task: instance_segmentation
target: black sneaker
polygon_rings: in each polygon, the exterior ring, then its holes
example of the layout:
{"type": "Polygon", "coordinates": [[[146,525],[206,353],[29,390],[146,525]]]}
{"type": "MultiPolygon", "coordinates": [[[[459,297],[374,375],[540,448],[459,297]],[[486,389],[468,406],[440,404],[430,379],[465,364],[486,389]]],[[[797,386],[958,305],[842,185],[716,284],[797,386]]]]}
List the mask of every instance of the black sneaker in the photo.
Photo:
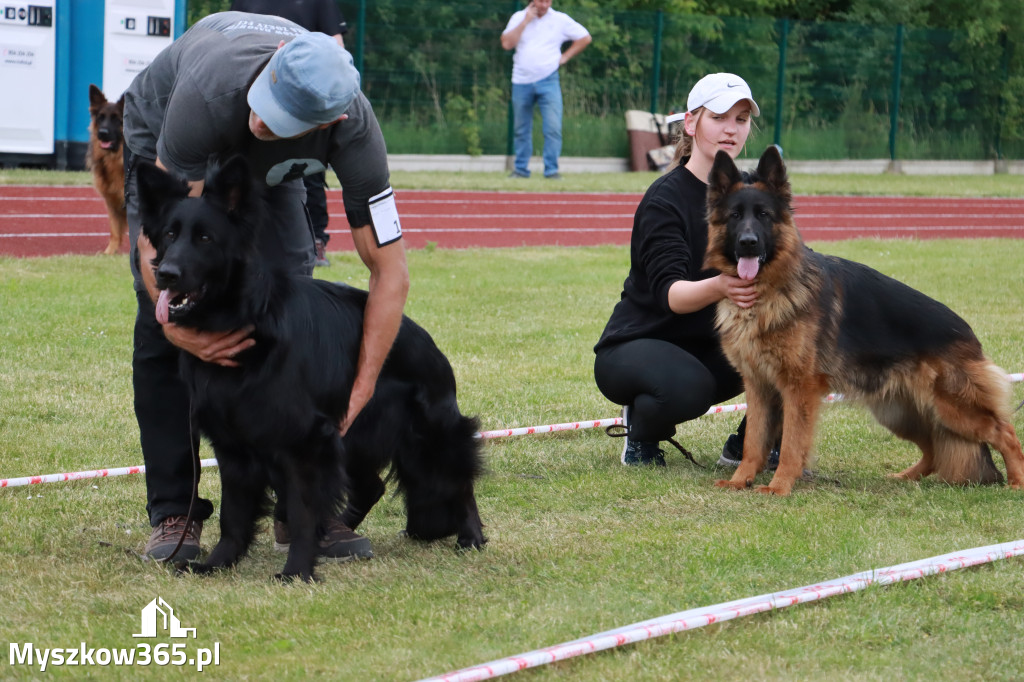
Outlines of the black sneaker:
{"type": "MultiPolygon", "coordinates": [[[[723,447],[722,453],[717,463],[719,467],[737,468],[742,460],[743,438],[736,434],[731,434],[723,447]]],[[[778,446],[774,446],[769,453],[766,470],[773,471],[777,469],[779,463],[780,451],[778,446]]]]}
{"type": "MultiPolygon", "coordinates": [[[[356,559],[369,559],[373,557],[372,547],[369,539],[356,533],[335,517],[328,522],[326,532],[319,542],[319,557],[340,562],[356,559]]],[[[274,524],[274,550],[280,552],[287,552],[290,547],[290,534],[286,523],[275,519],[274,524]]]]}
{"type": "Polygon", "coordinates": [[[628,437],[629,406],[624,406],[621,412],[622,424],[609,426],[604,430],[609,437],[621,437],[625,439],[624,446],[620,458],[621,464],[629,466],[636,466],[653,464],[659,466],[666,466],[664,455],[656,442],[643,442],[632,439],[628,437]]]}
{"type": "Polygon", "coordinates": [[[743,442],[742,438],[736,434],[731,434],[723,446],[722,453],[717,463],[719,467],[737,468],[741,462],[743,442]]]}
{"type": "Polygon", "coordinates": [[[664,455],[657,442],[646,442],[633,440],[627,437],[621,460],[624,465],[631,466],[642,466],[647,465],[666,466],[664,455]]]}

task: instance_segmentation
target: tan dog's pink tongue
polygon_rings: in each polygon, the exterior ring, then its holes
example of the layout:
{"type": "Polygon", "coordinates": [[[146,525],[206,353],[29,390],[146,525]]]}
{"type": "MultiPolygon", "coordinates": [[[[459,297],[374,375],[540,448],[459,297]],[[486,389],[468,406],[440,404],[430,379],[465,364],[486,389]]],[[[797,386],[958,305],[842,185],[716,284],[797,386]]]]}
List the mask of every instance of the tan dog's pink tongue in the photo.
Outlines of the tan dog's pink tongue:
{"type": "Polygon", "coordinates": [[[170,292],[167,290],[161,290],[159,296],[156,306],[156,319],[161,324],[166,324],[169,319],[169,308],[170,292]]]}
{"type": "Polygon", "coordinates": [[[739,277],[744,280],[753,280],[757,275],[759,268],[759,262],[758,258],[752,257],[743,257],[738,260],[737,271],[739,277]]]}

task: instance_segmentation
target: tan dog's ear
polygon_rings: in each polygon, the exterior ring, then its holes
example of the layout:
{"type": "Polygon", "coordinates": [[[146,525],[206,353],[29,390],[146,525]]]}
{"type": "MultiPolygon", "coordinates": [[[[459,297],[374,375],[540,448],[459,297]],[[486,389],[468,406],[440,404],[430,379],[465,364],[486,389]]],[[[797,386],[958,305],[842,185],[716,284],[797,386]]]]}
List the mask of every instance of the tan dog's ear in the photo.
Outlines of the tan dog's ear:
{"type": "Polygon", "coordinates": [[[719,151],[716,155],[708,179],[709,184],[708,195],[708,207],[716,206],[734,185],[743,181],[742,176],[729,154],[724,151],[719,151]]]}
{"type": "Polygon", "coordinates": [[[774,145],[770,145],[761,156],[757,169],[758,179],[769,187],[778,198],[788,209],[791,199],[791,190],[786,169],[778,148],[774,145]]]}
{"type": "Polygon", "coordinates": [[[89,89],[90,110],[90,114],[94,115],[101,107],[105,105],[108,101],[101,89],[94,84],[90,84],[89,89]]]}

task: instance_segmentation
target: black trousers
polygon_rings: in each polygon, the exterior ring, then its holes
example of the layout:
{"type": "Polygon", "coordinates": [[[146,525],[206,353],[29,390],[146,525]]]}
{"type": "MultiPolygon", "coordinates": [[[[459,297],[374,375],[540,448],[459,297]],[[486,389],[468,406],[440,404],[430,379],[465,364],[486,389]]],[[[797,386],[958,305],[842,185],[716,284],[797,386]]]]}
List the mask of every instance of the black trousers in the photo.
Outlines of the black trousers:
{"type": "Polygon", "coordinates": [[[657,442],[673,437],[677,424],[700,417],[712,406],[743,393],[742,378],[729,363],[716,342],[684,349],[670,342],[653,339],[639,339],[600,349],[595,360],[595,380],[601,393],[612,402],[629,407],[629,435],[631,439],[648,442],[657,442]]]}
{"type": "MultiPolygon", "coordinates": [[[[134,333],[133,372],[134,408],[140,431],[141,446],[146,467],[147,509],[151,524],[155,526],[168,516],[187,515],[194,488],[198,482],[199,438],[191,420],[191,409],[188,391],[179,374],[180,350],[168,341],[155,317],[154,305],[146,291],[138,291],[138,309],[134,333]]],[[[202,521],[210,517],[214,507],[209,500],[197,497],[192,518],[202,521]]]]}
{"type": "MultiPolygon", "coordinates": [[[[140,431],[140,439],[146,471],[147,509],[151,525],[155,526],[169,516],[186,515],[198,477],[194,474],[193,461],[199,459],[199,439],[190,417],[191,407],[187,388],[180,378],[179,365],[181,350],[168,341],[155,317],[155,308],[141,281],[136,243],[141,230],[136,182],[138,158],[125,149],[126,183],[126,206],[130,232],[131,260],[138,306],[134,332],[133,363],[134,408],[140,431]]],[[[279,246],[273,250],[293,274],[312,275],[314,263],[313,234],[305,204],[305,190],[301,182],[297,180],[282,185],[268,193],[268,229],[274,229],[279,246]]],[[[205,520],[212,514],[213,506],[209,500],[197,499],[193,511],[193,519],[205,520]]]]}

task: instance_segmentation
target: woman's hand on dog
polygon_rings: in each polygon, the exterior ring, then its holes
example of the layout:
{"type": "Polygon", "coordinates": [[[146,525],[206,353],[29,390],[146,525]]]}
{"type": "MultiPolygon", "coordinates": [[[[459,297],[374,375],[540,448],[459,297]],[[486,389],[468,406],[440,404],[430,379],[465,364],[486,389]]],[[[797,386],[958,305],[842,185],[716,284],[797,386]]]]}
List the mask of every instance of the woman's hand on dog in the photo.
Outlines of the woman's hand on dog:
{"type": "Polygon", "coordinates": [[[753,306],[758,297],[754,282],[724,274],[718,275],[724,291],[724,296],[729,299],[740,308],[748,308],[753,306]]]}
{"type": "Polygon", "coordinates": [[[171,343],[204,361],[227,367],[238,367],[239,363],[233,359],[237,354],[255,345],[255,340],[249,337],[254,328],[249,327],[229,332],[206,332],[179,326],[168,322],[163,327],[164,334],[171,343]]]}

